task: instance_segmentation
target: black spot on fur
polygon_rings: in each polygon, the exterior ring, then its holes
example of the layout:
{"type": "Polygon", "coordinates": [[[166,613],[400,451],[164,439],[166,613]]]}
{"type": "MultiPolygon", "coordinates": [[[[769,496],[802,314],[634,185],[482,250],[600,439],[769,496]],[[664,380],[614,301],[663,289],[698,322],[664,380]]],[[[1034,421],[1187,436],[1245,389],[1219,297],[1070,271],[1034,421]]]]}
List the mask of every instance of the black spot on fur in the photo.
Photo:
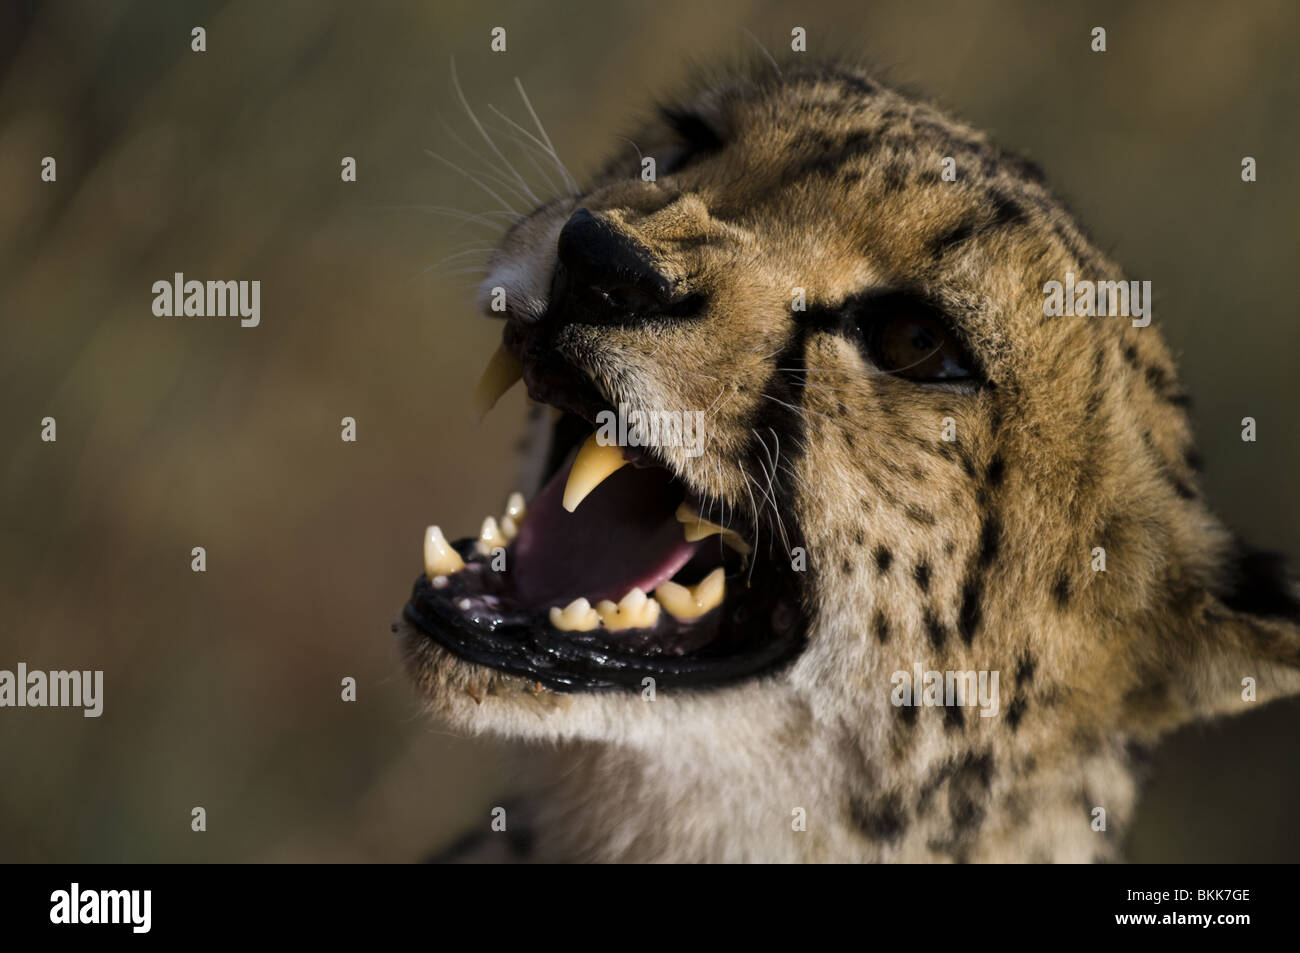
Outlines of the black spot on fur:
{"type": "Polygon", "coordinates": [[[873,130],[857,130],[847,135],[837,149],[822,150],[813,158],[802,162],[790,168],[783,177],[786,183],[793,183],[808,177],[819,176],[831,177],[843,172],[846,165],[856,159],[868,156],[880,146],[880,140],[873,130]]]}
{"type": "Polygon", "coordinates": [[[892,160],[883,166],[882,175],[882,182],[884,193],[889,194],[901,191],[908,185],[908,175],[906,166],[896,160],[892,160]]]}
{"type": "Polygon", "coordinates": [[[855,545],[861,547],[864,542],[864,536],[862,530],[857,530],[854,535],[855,545]]]}
{"type": "Polygon", "coordinates": [[[882,574],[887,573],[892,563],[892,554],[890,550],[883,546],[877,546],[874,552],[874,558],[878,571],[882,574]]]}
{"type": "Polygon", "coordinates": [[[933,611],[927,608],[924,614],[924,623],[930,643],[934,649],[942,649],[947,641],[949,633],[946,627],[933,613],[933,611]]]}
{"type": "Polygon", "coordinates": [[[967,646],[971,645],[982,618],[982,582],[977,576],[967,580],[963,587],[962,603],[960,609],[958,626],[960,635],[967,646]]]}
{"type": "Polygon", "coordinates": [[[1070,596],[1070,581],[1067,573],[1063,570],[1058,576],[1053,587],[1053,595],[1057,603],[1058,607],[1064,609],[1068,604],[1070,596]]]}
{"type": "Polygon", "coordinates": [[[999,160],[1022,179],[1027,182],[1042,185],[1046,180],[1043,170],[1033,161],[1009,151],[999,150],[998,155],[999,160]]]}
{"type": "Polygon", "coordinates": [[[931,848],[952,857],[958,863],[966,862],[969,858],[972,843],[986,819],[991,783],[995,769],[991,756],[987,753],[977,755],[971,752],[947,770],[949,819],[952,825],[949,837],[929,842],[931,848]]]}
{"type": "Polygon", "coordinates": [[[896,706],[896,710],[902,723],[909,727],[915,724],[917,716],[917,708],[910,705],[904,705],[902,706],[896,706]]]}
{"type": "Polygon", "coordinates": [[[846,576],[850,576],[852,573],[852,564],[847,558],[842,561],[842,573],[846,576]]]}
{"type": "Polygon", "coordinates": [[[946,731],[951,731],[964,732],[964,710],[962,706],[956,704],[944,705],[944,727],[946,731]]]}
{"type": "Polygon", "coordinates": [[[927,510],[914,504],[908,504],[904,510],[905,515],[913,521],[919,524],[929,526],[933,526],[936,521],[934,515],[927,510]]]}
{"type": "Polygon", "coordinates": [[[930,251],[932,257],[937,260],[941,258],[954,248],[970,239],[975,234],[975,225],[970,222],[962,222],[941,234],[931,242],[930,251]]]}
{"type": "Polygon", "coordinates": [[[916,583],[921,590],[928,593],[930,586],[931,571],[927,562],[923,561],[917,564],[914,568],[913,576],[916,583]]]}
{"type": "Polygon", "coordinates": [[[1036,666],[1034,658],[1030,653],[1025,652],[1021,657],[1018,663],[1016,674],[1017,684],[1023,687],[1028,685],[1033,682],[1036,666]]]}
{"type": "Polygon", "coordinates": [[[986,474],[986,479],[989,485],[994,488],[1001,486],[1004,477],[1005,465],[1003,458],[999,455],[995,455],[990,462],[986,474]]]}
{"type": "Polygon", "coordinates": [[[1000,191],[994,190],[989,192],[986,198],[992,203],[994,211],[993,227],[1003,227],[1023,222],[1026,218],[1025,210],[1018,202],[1000,191]]]}
{"type": "Polygon", "coordinates": [[[872,96],[877,92],[879,87],[865,78],[849,73],[836,71],[833,75],[845,89],[856,95],[863,96],[872,96]]]}
{"type": "Polygon", "coordinates": [[[878,640],[882,645],[888,642],[890,635],[890,626],[888,621],[881,610],[876,610],[873,620],[873,629],[878,640]]]}
{"type": "Polygon", "coordinates": [[[982,529],[978,559],[981,567],[986,568],[992,565],[998,555],[1000,547],[1001,530],[1000,523],[996,517],[991,516],[985,521],[982,529]]]}
{"type": "Polygon", "coordinates": [[[900,796],[894,791],[873,803],[869,803],[857,798],[850,800],[850,815],[854,824],[862,834],[870,840],[894,843],[903,835],[907,826],[907,817],[900,796]]]}
{"type": "Polygon", "coordinates": [[[1013,732],[1017,730],[1020,722],[1023,716],[1026,705],[1025,699],[1021,696],[1016,696],[1008,707],[1006,714],[1006,719],[1013,732]]]}

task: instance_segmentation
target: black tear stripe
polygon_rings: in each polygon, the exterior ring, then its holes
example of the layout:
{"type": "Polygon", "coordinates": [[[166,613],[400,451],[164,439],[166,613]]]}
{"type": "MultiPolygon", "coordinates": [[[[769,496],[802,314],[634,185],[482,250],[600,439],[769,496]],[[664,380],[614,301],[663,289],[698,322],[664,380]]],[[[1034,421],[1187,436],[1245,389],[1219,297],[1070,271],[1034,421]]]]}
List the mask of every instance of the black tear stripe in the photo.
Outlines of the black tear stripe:
{"type": "Polygon", "coordinates": [[[766,494],[753,493],[759,511],[753,515],[756,525],[775,508],[782,514],[780,527],[773,518],[766,528],[769,544],[808,549],[802,526],[792,517],[794,489],[789,471],[795,471],[794,461],[800,458],[806,445],[806,420],[803,411],[806,375],[806,339],[812,328],[798,326],[785,350],[778,355],[773,371],[760,389],[761,396],[748,422],[750,431],[749,439],[738,459],[752,479],[758,480],[765,491],[769,489],[773,500],[765,503],[766,494]]]}
{"type": "MultiPolygon", "coordinates": [[[[958,632],[965,645],[971,646],[983,620],[984,575],[996,561],[1000,547],[1001,535],[1000,522],[996,514],[987,513],[981,523],[979,547],[970,559],[962,589],[962,598],[958,615],[958,632]]],[[[981,505],[988,505],[988,494],[981,488],[981,505]]]]}

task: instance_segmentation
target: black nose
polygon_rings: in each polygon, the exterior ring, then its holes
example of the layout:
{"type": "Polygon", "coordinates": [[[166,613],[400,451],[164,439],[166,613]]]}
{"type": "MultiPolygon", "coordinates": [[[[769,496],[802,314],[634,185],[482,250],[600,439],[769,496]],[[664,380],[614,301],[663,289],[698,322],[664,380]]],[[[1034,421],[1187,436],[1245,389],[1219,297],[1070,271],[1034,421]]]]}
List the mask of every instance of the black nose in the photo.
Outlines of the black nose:
{"type": "Polygon", "coordinates": [[[588,323],[627,323],[673,312],[675,307],[672,283],[657,270],[649,251],[613,224],[595,216],[585,209],[578,209],[560,231],[557,250],[558,259],[551,294],[551,309],[561,320],[588,323]]]}

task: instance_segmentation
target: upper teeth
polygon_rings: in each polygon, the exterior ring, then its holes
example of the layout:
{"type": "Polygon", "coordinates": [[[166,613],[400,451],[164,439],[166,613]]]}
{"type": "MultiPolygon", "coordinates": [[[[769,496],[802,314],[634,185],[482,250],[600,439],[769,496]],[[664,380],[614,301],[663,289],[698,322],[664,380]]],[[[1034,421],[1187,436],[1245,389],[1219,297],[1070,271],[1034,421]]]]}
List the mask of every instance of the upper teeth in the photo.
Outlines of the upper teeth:
{"type": "Polygon", "coordinates": [[[499,345],[486,366],[475,389],[474,402],[478,414],[481,418],[493,407],[499,398],[522,378],[522,365],[503,345],[499,345]]]}
{"type": "Polygon", "coordinates": [[[575,458],[569,473],[564,490],[562,505],[571,514],[578,506],[598,485],[628,462],[619,447],[602,445],[597,441],[597,435],[593,433],[584,443],[575,458]]]}
{"type": "Polygon", "coordinates": [[[457,552],[450,546],[439,527],[435,525],[426,529],[424,544],[424,557],[426,573],[430,579],[456,572],[464,568],[464,562],[457,552]]]}
{"type": "Polygon", "coordinates": [[[708,521],[691,510],[684,501],[678,508],[675,515],[678,521],[684,524],[685,540],[694,542],[716,534],[721,534],[722,540],[736,551],[746,555],[751,551],[749,545],[734,531],[708,521]]]}
{"type": "Polygon", "coordinates": [[[662,582],[655,590],[654,596],[672,616],[679,621],[688,621],[698,618],[721,604],[725,595],[725,576],[723,568],[719,567],[711,572],[702,580],[693,586],[685,586],[669,581],[662,582]]]}

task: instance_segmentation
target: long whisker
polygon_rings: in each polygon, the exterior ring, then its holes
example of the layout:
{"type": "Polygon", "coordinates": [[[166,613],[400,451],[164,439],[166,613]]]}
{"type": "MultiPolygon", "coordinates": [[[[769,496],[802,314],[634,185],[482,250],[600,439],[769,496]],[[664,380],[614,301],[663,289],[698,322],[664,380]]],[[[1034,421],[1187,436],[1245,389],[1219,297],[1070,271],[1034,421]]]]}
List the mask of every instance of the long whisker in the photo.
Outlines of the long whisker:
{"type": "Polygon", "coordinates": [[[493,215],[512,217],[511,213],[494,210],[482,213],[472,213],[467,211],[446,206],[428,205],[382,205],[375,208],[386,210],[410,210],[446,216],[469,223],[482,225],[499,231],[504,229],[504,224],[493,221],[487,216],[493,215]]]}
{"type": "Polygon", "coordinates": [[[508,212],[515,218],[520,218],[520,213],[499,194],[479,178],[445,157],[430,150],[425,150],[426,154],[440,161],[467,178],[497,201],[501,206],[503,210],[508,212]]]}
{"type": "Polygon", "coordinates": [[[764,44],[759,39],[755,34],[745,27],[741,27],[742,31],[750,37],[767,59],[772,66],[778,76],[783,78],[783,74],[776,60],[764,44]]]}
{"type": "Polygon", "coordinates": [[[519,78],[515,76],[514,81],[519,94],[535,124],[547,149],[564,179],[568,184],[572,195],[578,195],[580,191],[575,181],[559,158],[555,148],[528,97],[519,78]]]}
{"type": "Polygon", "coordinates": [[[458,97],[468,116],[487,144],[502,163],[506,169],[513,173],[519,184],[536,205],[540,205],[541,201],[532,191],[525,180],[514,168],[489,135],[469,105],[460,85],[453,56],[451,63],[453,84],[458,97]]]}
{"type": "Polygon", "coordinates": [[[508,136],[519,147],[521,152],[535,171],[546,181],[547,187],[553,193],[561,191],[563,184],[557,184],[553,176],[553,171],[546,168],[538,162],[537,153],[549,159],[550,157],[543,144],[494,106],[489,103],[488,108],[513,128],[490,127],[500,134],[508,136]]]}
{"type": "Polygon", "coordinates": [[[479,163],[485,168],[480,173],[488,180],[494,182],[503,188],[508,190],[515,196],[524,201],[529,201],[530,194],[520,189],[509,174],[503,173],[500,169],[461,138],[446,122],[442,120],[442,125],[445,133],[479,163]]]}

